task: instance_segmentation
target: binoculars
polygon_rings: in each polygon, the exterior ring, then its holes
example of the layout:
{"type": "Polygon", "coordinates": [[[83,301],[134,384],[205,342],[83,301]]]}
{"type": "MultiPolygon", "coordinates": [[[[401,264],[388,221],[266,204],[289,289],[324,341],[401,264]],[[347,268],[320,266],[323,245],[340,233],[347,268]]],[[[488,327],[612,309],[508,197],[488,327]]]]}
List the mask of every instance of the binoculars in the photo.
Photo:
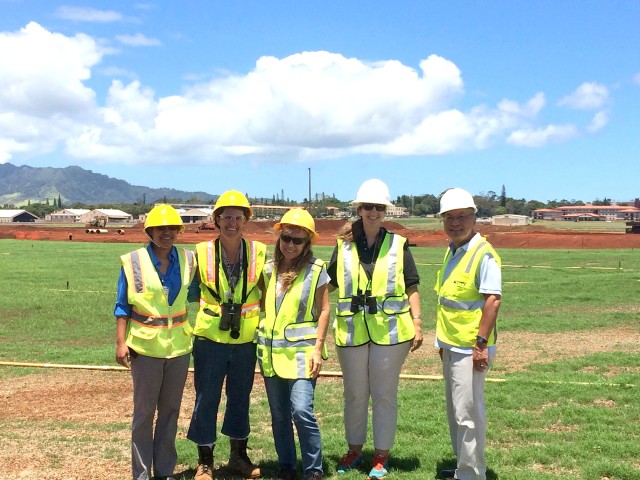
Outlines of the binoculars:
{"type": "Polygon", "coordinates": [[[240,324],[242,308],[242,304],[238,304],[230,302],[222,303],[222,314],[219,325],[220,330],[225,331],[230,331],[231,338],[236,339],[240,337],[240,324]]]}
{"type": "Polygon", "coordinates": [[[351,300],[351,304],[350,309],[353,314],[357,313],[364,308],[365,304],[367,307],[367,313],[372,314],[377,314],[377,305],[376,298],[371,296],[370,297],[371,293],[368,289],[364,294],[359,291],[358,290],[358,294],[353,296],[351,300]]]}

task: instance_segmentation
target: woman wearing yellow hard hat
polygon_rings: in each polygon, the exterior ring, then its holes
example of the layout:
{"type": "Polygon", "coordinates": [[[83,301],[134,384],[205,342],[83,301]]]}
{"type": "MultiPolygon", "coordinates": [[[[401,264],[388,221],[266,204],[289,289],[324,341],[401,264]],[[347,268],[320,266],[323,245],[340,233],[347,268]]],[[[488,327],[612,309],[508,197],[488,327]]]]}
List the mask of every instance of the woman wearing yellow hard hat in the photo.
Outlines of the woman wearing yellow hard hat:
{"type": "Polygon", "coordinates": [[[265,317],[261,320],[258,335],[258,360],[264,380],[272,417],[272,429],[280,470],[277,478],[283,480],[296,480],[297,457],[292,422],[296,427],[301,451],[304,480],[319,480],[323,479],[322,450],[320,432],[313,409],[316,380],[326,353],[325,343],[330,313],[327,287],[329,280],[324,261],[314,257],[311,245],[318,239],[313,218],[305,209],[295,208],[285,213],[279,223],[274,225],[278,238],[275,245],[274,260],[268,263],[265,270],[269,278],[265,303],[265,317]]]}
{"type": "Polygon", "coordinates": [[[214,476],[214,448],[217,437],[217,418],[223,387],[226,381],[226,407],[221,433],[230,437],[231,450],[227,470],[249,478],[258,478],[261,474],[260,469],[252,463],[247,454],[247,440],[250,432],[249,417],[249,406],[256,362],[255,340],[264,289],[263,271],[267,248],[263,243],[243,239],[243,229],[253,214],[247,197],[234,189],[220,195],[214,207],[214,221],[220,232],[218,238],[196,244],[196,253],[199,263],[198,272],[190,293],[190,300],[198,299],[200,305],[194,329],[194,380],[196,392],[195,405],[187,437],[198,445],[198,465],[195,480],[211,480],[214,476]]]}
{"type": "Polygon", "coordinates": [[[148,245],[121,257],[122,266],[118,283],[117,298],[114,313],[116,317],[116,362],[126,367],[130,367],[133,381],[134,399],[132,430],[132,473],[134,479],[172,478],[177,459],[175,444],[178,417],[192,349],[192,332],[186,309],[188,289],[197,268],[193,252],[173,246],[184,229],[182,218],[172,206],[161,204],[154,207],[146,216],[144,231],[150,241],[148,245]],[[157,411],[157,420],[154,427],[154,417],[157,411]]]}
{"type": "Polygon", "coordinates": [[[331,280],[330,290],[338,289],[334,335],[343,376],[345,433],[348,450],[339,462],[338,471],[343,472],[359,466],[363,461],[362,450],[367,434],[369,400],[371,397],[374,452],[369,479],[380,479],[386,476],[389,452],[394,443],[397,424],[397,398],[400,370],[409,352],[418,349],[422,343],[420,304],[418,290],[419,278],[416,266],[405,238],[386,230],[382,225],[388,207],[392,206],[388,186],[379,179],[369,179],[361,185],[353,202],[359,219],[347,225],[340,233],[328,269],[331,280]]]}

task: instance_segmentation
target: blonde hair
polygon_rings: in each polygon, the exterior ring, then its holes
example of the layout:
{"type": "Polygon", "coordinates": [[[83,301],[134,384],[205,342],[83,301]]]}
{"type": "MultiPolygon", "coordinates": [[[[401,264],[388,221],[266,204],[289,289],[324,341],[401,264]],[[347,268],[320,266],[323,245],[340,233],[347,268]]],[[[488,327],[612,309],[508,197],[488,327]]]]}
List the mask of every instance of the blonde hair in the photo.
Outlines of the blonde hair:
{"type": "Polygon", "coordinates": [[[285,268],[285,258],[280,249],[280,245],[281,241],[279,236],[276,242],[274,253],[274,260],[275,274],[280,275],[281,283],[283,291],[288,289],[296,279],[298,275],[306,266],[313,255],[311,244],[312,234],[306,229],[302,227],[292,225],[284,224],[280,231],[280,235],[288,235],[295,232],[303,232],[307,240],[300,255],[295,260],[292,266],[285,268]]]}

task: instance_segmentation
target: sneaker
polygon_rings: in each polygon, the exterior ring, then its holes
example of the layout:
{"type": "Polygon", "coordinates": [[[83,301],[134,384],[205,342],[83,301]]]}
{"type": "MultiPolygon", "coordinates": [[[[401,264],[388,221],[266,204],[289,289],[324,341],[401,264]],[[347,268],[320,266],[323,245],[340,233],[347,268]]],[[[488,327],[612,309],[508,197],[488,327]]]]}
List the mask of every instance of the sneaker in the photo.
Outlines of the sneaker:
{"type": "Polygon", "coordinates": [[[372,464],[372,468],[369,474],[369,480],[375,480],[384,478],[386,476],[387,472],[386,468],[388,463],[388,456],[380,455],[375,455],[372,464]]]}
{"type": "Polygon", "coordinates": [[[363,461],[362,457],[361,452],[357,452],[350,449],[340,460],[337,469],[337,473],[344,473],[351,469],[357,468],[363,461]]]}

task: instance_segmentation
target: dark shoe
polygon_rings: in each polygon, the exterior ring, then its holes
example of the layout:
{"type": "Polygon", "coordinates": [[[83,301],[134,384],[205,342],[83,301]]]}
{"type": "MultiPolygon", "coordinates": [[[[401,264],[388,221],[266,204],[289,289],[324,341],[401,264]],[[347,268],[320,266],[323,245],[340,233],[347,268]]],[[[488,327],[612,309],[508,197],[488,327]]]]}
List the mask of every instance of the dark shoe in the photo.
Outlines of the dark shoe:
{"type": "Polygon", "coordinates": [[[323,473],[316,471],[310,473],[305,476],[305,480],[323,480],[323,473]]]}
{"type": "Polygon", "coordinates": [[[445,480],[454,479],[456,470],[455,468],[451,469],[444,469],[439,471],[438,478],[441,479],[445,480]]]}
{"type": "Polygon", "coordinates": [[[278,473],[277,477],[275,478],[278,480],[296,480],[297,476],[295,470],[289,467],[282,467],[278,473]]]}

